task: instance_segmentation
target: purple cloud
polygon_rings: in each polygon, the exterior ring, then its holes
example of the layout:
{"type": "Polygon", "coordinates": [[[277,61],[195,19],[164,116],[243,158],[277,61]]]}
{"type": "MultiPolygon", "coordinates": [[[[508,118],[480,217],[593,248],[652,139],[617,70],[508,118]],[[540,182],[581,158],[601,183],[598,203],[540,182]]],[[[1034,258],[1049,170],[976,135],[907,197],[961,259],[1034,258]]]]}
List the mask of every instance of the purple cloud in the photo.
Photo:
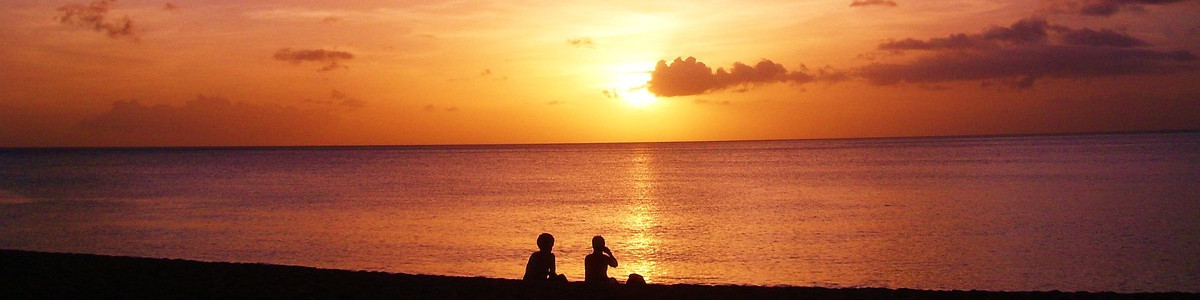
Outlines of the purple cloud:
{"type": "Polygon", "coordinates": [[[1164,5],[1184,2],[1189,0],[1051,0],[1047,3],[1052,12],[1068,13],[1092,16],[1111,16],[1123,10],[1131,8],[1138,8],[1148,5],[1164,5]]]}
{"type": "Polygon", "coordinates": [[[1098,31],[1086,28],[1075,30],[1064,30],[1061,37],[1064,44],[1097,47],[1111,47],[1126,48],[1147,46],[1149,43],[1125,34],[1116,32],[1109,29],[1103,29],[1098,31]]]}
{"type": "Polygon", "coordinates": [[[992,27],[978,34],[954,34],[944,38],[932,38],[927,40],[907,39],[882,43],[877,49],[891,52],[918,51],[931,53],[906,63],[874,63],[861,68],[854,74],[875,84],[893,84],[903,82],[923,84],[964,80],[999,80],[1017,88],[1030,88],[1038,78],[1081,78],[1144,74],[1163,74],[1194,70],[1196,56],[1186,51],[1163,51],[1134,48],[1147,46],[1146,42],[1128,35],[1110,30],[1075,29],[1051,24],[1040,18],[1027,18],[1019,21],[1008,27],[992,27]]]}

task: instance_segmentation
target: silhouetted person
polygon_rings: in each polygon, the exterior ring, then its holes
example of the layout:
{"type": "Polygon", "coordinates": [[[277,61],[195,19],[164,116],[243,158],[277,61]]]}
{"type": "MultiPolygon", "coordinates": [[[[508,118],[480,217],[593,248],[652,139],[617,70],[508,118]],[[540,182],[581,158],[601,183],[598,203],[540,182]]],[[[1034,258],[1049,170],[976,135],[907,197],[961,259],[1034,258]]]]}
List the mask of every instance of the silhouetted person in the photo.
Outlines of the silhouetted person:
{"type": "Polygon", "coordinates": [[[646,281],[645,281],[644,277],[639,274],[635,273],[631,273],[628,278],[626,282],[627,285],[643,286],[646,285],[646,281]]]}
{"type": "Polygon", "coordinates": [[[601,236],[597,235],[592,240],[593,253],[586,256],[584,261],[585,267],[585,282],[590,283],[617,283],[616,279],[607,276],[607,270],[609,266],[614,268],[618,266],[618,261],[609,249],[605,245],[605,239],[601,236]]]}
{"type": "Polygon", "coordinates": [[[556,266],[555,257],[552,251],[554,243],[554,239],[552,235],[548,233],[541,233],[537,239],[537,244],[540,251],[532,253],[527,264],[523,279],[527,281],[555,281],[566,282],[566,275],[556,274],[556,266]]]}

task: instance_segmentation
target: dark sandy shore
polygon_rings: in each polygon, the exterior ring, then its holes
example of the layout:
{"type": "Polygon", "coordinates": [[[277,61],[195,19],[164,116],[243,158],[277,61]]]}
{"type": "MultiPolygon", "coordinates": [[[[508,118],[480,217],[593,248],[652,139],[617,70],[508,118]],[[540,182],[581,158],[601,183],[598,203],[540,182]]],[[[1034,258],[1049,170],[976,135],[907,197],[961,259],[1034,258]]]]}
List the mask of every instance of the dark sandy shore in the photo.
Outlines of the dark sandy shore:
{"type": "Polygon", "coordinates": [[[554,284],[531,284],[512,279],[416,275],[323,269],[292,266],[177,260],[0,250],[0,299],[1200,299],[1200,294],[1172,293],[1152,293],[1130,294],[1104,293],[944,291],[932,291],[901,289],[728,286],[662,285],[594,287],[578,283],[554,284]]]}

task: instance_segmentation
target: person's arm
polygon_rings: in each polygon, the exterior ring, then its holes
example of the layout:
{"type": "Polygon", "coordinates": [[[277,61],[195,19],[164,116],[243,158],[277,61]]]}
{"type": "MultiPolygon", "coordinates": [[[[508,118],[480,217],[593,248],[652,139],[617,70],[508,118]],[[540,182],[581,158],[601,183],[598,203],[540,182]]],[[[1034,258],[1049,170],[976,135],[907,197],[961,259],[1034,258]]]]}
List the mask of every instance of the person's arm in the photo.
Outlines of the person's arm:
{"type": "Polygon", "coordinates": [[[614,268],[618,267],[618,262],[617,260],[610,250],[606,247],[603,251],[608,256],[609,260],[609,266],[613,267],[614,268]]]}
{"type": "Polygon", "coordinates": [[[550,256],[550,260],[548,278],[553,278],[558,274],[556,271],[556,261],[555,257],[552,253],[550,256]]]}

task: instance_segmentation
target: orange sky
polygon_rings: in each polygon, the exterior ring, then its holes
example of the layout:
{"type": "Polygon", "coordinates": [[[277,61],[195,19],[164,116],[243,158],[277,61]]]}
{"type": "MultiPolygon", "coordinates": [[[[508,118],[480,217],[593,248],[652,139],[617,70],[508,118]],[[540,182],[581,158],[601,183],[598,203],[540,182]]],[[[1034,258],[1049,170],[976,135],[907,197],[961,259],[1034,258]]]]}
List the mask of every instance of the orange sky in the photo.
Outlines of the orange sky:
{"type": "Polygon", "coordinates": [[[192,1],[0,1],[0,110],[0,147],[81,146],[191,146],[538,143],[771,139],[1200,129],[1200,1],[1098,0],[945,1],[865,0],[821,1],[694,1],[671,3],[636,1],[192,1]]]}

